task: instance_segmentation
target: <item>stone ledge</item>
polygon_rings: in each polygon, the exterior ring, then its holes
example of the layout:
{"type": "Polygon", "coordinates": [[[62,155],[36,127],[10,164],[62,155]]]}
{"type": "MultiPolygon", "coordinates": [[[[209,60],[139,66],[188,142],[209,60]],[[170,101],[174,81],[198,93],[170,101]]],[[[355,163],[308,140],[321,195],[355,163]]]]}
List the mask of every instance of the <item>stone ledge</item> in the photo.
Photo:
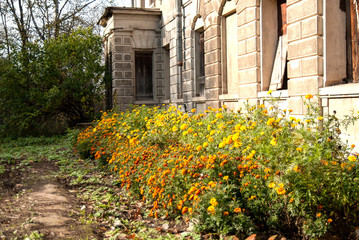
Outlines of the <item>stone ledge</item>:
{"type": "Polygon", "coordinates": [[[359,83],[347,83],[349,84],[344,84],[333,86],[322,88],[319,89],[319,95],[322,96],[336,96],[340,97],[344,95],[348,97],[349,96],[359,96],[359,92],[358,91],[359,87],[359,83]]]}
{"type": "Polygon", "coordinates": [[[258,98],[270,98],[270,96],[275,97],[286,98],[290,97],[289,96],[288,94],[288,90],[280,90],[276,91],[273,91],[269,96],[268,93],[270,91],[266,91],[258,92],[258,98]]]}

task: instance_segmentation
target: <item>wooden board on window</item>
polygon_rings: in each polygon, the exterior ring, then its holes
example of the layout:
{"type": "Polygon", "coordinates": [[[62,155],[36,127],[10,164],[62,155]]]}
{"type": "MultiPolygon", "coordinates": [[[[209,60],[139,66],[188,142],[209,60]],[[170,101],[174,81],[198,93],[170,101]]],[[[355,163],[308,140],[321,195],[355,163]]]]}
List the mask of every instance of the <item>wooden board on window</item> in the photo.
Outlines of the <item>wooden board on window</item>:
{"type": "Polygon", "coordinates": [[[283,84],[285,70],[286,66],[287,58],[287,36],[286,34],[284,35],[279,37],[277,47],[277,49],[273,66],[270,85],[269,90],[274,90],[281,89],[283,84]]]}

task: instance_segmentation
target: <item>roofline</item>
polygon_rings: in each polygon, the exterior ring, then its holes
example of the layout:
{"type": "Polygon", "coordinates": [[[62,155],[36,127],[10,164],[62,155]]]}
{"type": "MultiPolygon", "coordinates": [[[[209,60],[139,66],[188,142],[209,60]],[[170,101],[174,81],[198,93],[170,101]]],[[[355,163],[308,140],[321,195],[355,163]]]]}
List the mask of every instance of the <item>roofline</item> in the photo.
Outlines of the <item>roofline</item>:
{"type": "Polygon", "coordinates": [[[130,15],[139,15],[137,14],[146,15],[159,15],[159,17],[162,13],[160,9],[156,8],[143,8],[121,7],[107,7],[104,13],[97,23],[97,24],[103,26],[101,27],[106,27],[107,23],[107,20],[112,17],[113,14],[116,13],[120,14],[122,13],[130,15]]]}

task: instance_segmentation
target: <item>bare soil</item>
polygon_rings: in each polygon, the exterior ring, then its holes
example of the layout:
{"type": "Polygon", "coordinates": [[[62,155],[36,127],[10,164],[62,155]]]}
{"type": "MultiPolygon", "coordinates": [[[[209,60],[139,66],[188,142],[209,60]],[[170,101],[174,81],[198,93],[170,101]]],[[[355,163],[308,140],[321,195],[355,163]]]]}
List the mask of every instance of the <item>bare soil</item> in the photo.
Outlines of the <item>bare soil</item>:
{"type": "Polygon", "coordinates": [[[101,231],[99,231],[97,226],[82,224],[80,220],[80,210],[81,206],[79,200],[62,184],[57,180],[54,174],[58,169],[53,163],[44,158],[39,162],[32,162],[27,166],[21,166],[22,159],[18,159],[10,165],[6,165],[6,169],[0,176],[0,239],[21,239],[32,234],[36,231],[43,236],[42,239],[103,239],[101,231]]]}

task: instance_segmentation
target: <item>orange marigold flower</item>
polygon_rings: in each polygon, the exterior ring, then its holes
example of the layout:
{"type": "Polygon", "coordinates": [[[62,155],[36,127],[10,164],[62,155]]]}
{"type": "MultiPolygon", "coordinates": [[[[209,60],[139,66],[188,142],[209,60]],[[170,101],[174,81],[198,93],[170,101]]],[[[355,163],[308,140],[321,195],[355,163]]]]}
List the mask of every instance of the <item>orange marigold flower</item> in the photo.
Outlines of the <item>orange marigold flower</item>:
{"type": "Polygon", "coordinates": [[[191,110],[192,113],[195,113],[196,111],[195,107],[194,109],[191,110]]]}
{"type": "Polygon", "coordinates": [[[321,215],[321,213],[317,213],[316,216],[317,217],[319,218],[321,215]]]}
{"type": "Polygon", "coordinates": [[[228,216],[229,214],[226,210],[223,214],[224,216],[228,216]]]}
{"type": "Polygon", "coordinates": [[[313,95],[309,94],[308,93],[305,97],[305,99],[309,99],[313,98],[313,95]]]}
{"type": "Polygon", "coordinates": [[[182,210],[182,214],[184,214],[188,212],[188,207],[183,207],[182,210]]]}
{"type": "Polygon", "coordinates": [[[224,176],[223,179],[227,181],[229,178],[229,176],[224,176]]]}
{"type": "Polygon", "coordinates": [[[355,146],[355,144],[351,144],[351,148],[354,148],[355,146]]]}
{"type": "Polygon", "coordinates": [[[202,146],[197,146],[196,150],[199,151],[203,150],[202,149],[202,146]]]}
{"type": "Polygon", "coordinates": [[[331,223],[333,221],[330,217],[327,221],[329,223],[331,223]]]}
{"type": "Polygon", "coordinates": [[[238,213],[242,211],[241,208],[236,208],[235,207],[234,212],[238,213]]]}

